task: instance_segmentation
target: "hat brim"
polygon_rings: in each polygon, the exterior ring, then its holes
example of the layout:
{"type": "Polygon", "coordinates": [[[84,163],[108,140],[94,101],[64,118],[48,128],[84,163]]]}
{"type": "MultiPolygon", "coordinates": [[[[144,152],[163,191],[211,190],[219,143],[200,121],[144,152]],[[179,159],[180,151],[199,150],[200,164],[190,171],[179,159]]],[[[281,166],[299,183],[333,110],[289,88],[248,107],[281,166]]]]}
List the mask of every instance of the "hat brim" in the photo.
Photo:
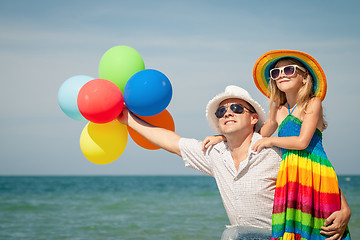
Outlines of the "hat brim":
{"type": "Polygon", "coordinates": [[[253,72],[253,76],[255,83],[257,87],[265,96],[270,97],[270,92],[269,85],[270,77],[269,72],[274,66],[274,65],[279,59],[289,57],[296,59],[303,63],[309,71],[314,81],[314,95],[322,100],[326,97],[327,85],[325,73],[319,63],[310,55],[300,51],[290,50],[273,50],[275,51],[270,51],[262,55],[256,62],[254,66],[253,72]]]}

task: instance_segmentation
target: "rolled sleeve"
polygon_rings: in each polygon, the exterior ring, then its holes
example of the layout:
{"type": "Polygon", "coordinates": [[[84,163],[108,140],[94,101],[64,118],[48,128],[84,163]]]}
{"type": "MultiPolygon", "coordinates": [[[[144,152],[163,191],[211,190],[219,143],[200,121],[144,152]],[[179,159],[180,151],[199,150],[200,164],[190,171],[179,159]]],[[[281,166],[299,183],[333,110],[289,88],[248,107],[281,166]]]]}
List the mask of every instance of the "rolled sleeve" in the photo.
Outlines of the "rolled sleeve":
{"type": "Polygon", "coordinates": [[[206,152],[202,151],[201,141],[195,139],[181,138],[179,142],[179,146],[181,153],[181,155],[184,161],[185,165],[185,167],[189,167],[199,171],[207,175],[212,176],[213,176],[211,168],[211,164],[209,160],[209,157],[206,152]]]}

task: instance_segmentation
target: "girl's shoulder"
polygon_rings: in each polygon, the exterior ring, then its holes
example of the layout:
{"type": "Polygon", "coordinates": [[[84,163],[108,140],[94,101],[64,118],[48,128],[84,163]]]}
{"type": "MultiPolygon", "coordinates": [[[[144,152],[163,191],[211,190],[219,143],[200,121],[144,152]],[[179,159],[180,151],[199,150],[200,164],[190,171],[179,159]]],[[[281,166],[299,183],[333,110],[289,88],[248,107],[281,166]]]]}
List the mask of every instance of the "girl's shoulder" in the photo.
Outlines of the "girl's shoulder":
{"type": "Polygon", "coordinates": [[[278,111],[278,113],[282,114],[280,113],[287,114],[288,112],[288,108],[287,103],[284,104],[279,106],[278,111]]]}
{"type": "Polygon", "coordinates": [[[322,100],[320,98],[316,97],[312,97],[309,101],[309,105],[310,103],[313,104],[320,104],[321,105],[322,104],[322,100]]]}
{"type": "Polygon", "coordinates": [[[306,106],[305,112],[306,112],[310,113],[314,111],[315,112],[321,112],[322,110],[322,103],[321,99],[317,98],[319,97],[314,97],[312,98],[308,101],[308,102],[306,106]]]}
{"type": "Polygon", "coordinates": [[[279,105],[273,104],[271,104],[270,107],[270,112],[272,112],[276,114],[277,114],[287,108],[286,103],[284,104],[279,105]]]}
{"type": "Polygon", "coordinates": [[[317,98],[318,97],[313,97],[313,98],[309,100],[307,105],[303,114],[303,121],[308,121],[312,122],[317,121],[316,128],[320,130],[322,132],[327,126],[327,124],[324,118],[323,113],[322,103],[321,99],[317,98]]]}
{"type": "Polygon", "coordinates": [[[286,118],[289,113],[288,112],[287,105],[285,104],[283,105],[281,105],[277,108],[276,113],[276,123],[277,121],[278,125],[280,125],[282,121],[286,118]]]}

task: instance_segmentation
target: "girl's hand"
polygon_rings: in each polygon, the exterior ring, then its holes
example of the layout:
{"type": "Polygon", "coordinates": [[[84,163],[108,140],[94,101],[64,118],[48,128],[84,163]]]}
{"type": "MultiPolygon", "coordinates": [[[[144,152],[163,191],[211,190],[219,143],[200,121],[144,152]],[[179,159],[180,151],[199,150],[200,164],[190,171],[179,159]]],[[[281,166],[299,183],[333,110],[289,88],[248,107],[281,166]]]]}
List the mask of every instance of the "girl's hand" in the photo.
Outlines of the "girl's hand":
{"type": "Polygon", "coordinates": [[[324,223],[325,226],[322,226],[321,229],[320,233],[332,237],[330,237],[325,240],[340,240],[342,237],[345,231],[351,215],[346,212],[347,211],[339,210],[341,211],[336,211],[331,214],[326,220],[324,223]]]}
{"type": "Polygon", "coordinates": [[[252,147],[252,150],[255,152],[259,153],[263,148],[272,147],[273,147],[272,138],[273,137],[268,137],[270,138],[263,138],[256,141],[252,147]]]}
{"type": "Polygon", "coordinates": [[[226,140],[225,136],[221,135],[218,135],[214,136],[209,136],[204,139],[202,143],[202,150],[204,151],[209,147],[223,141],[227,141],[226,140]]]}

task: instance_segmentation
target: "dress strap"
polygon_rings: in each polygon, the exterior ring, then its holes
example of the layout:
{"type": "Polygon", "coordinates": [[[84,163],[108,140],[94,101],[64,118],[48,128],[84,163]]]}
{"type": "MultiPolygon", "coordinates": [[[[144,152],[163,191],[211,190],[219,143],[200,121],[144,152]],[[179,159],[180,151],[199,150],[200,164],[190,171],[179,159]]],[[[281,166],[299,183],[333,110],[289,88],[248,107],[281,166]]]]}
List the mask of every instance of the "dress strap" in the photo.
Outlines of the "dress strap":
{"type": "Polygon", "coordinates": [[[294,109],[290,109],[290,107],[288,103],[287,104],[288,110],[290,115],[291,115],[297,106],[297,104],[292,108],[294,109]]]}

